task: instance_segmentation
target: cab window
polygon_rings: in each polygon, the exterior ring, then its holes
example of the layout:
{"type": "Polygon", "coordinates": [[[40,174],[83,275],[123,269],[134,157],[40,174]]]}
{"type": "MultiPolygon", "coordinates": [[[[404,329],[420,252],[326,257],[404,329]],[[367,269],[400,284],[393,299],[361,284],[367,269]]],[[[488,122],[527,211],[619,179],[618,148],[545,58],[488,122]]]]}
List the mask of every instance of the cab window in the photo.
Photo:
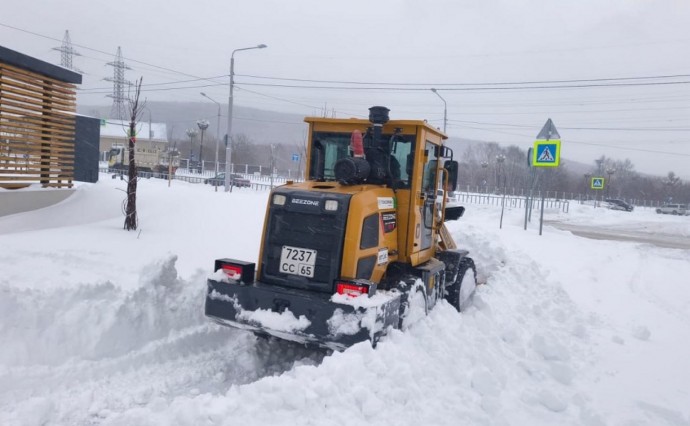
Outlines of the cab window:
{"type": "MultiPolygon", "coordinates": [[[[339,159],[351,156],[350,147],[351,132],[342,133],[328,132],[313,132],[312,141],[311,160],[309,174],[310,179],[314,180],[335,181],[335,164],[339,159]]],[[[412,171],[414,150],[412,145],[416,135],[398,135],[391,145],[391,173],[395,180],[397,187],[409,187],[412,171]]],[[[391,140],[391,134],[383,134],[384,140],[391,140]]]]}

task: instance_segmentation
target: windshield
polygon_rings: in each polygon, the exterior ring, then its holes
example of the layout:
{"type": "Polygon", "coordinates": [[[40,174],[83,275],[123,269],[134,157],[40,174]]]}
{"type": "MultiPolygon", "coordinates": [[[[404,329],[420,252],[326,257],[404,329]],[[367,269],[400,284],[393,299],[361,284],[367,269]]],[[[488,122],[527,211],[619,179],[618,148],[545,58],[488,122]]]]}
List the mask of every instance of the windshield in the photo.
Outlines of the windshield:
{"type": "MultiPolygon", "coordinates": [[[[315,132],[313,136],[310,173],[310,179],[314,180],[335,181],[335,164],[338,160],[352,155],[350,148],[351,133],[315,132]]],[[[396,142],[391,145],[391,172],[399,182],[399,187],[409,187],[413,164],[412,155],[415,135],[399,135],[396,142]]],[[[384,140],[389,140],[392,134],[383,134],[384,140]]]]}

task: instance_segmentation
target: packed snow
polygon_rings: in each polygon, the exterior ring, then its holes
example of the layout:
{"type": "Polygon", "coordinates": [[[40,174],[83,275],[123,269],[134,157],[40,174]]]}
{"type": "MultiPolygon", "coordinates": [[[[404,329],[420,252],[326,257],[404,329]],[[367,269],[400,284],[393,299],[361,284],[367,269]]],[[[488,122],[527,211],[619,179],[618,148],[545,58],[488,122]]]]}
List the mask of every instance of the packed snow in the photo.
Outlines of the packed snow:
{"type": "Polygon", "coordinates": [[[98,184],[81,184],[75,194],[57,205],[0,219],[0,425],[548,425],[690,425],[690,250],[643,242],[582,238],[555,226],[565,224],[690,239],[690,218],[657,214],[641,207],[630,213],[572,204],[568,213],[548,209],[542,237],[536,218],[523,230],[524,210],[508,209],[499,230],[500,206],[467,205],[465,217],[448,225],[459,246],[471,250],[481,282],[469,308],[460,315],[444,301],[405,332],[393,331],[374,348],[365,342],[332,354],[257,338],[251,333],[219,326],[203,317],[206,283],[216,257],[257,260],[267,193],[237,188],[229,195],[207,186],[150,179],[140,181],[138,195],[139,231],[123,231],[124,182],[102,174],[98,184]]]}

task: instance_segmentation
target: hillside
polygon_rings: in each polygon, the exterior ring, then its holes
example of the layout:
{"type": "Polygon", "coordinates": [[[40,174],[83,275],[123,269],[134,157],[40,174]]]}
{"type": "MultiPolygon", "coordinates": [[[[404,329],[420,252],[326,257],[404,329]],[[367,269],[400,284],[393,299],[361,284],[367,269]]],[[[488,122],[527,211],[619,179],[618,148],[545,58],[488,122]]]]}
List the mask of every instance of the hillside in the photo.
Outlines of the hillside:
{"type": "MultiPolygon", "coordinates": [[[[307,127],[303,120],[304,116],[300,115],[263,110],[234,105],[233,134],[246,134],[252,143],[261,144],[282,144],[297,147],[302,146],[306,138],[307,127]]],[[[207,119],[210,123],[207,136],[213,139],[216,131],[218,111],[216,105],[209,102],[148,102],[143,119],[149,120],[149,109],[152,122],[166,122],[168,130],[168,136],[170,140],[188,141],[184,131],[189,128],[195,128],[197,119],[207,119]]],[[[490,142],[454,137],[450,137],[448,144],[461,157],[468,147],[475,147],[490,142]]],[[[99,117],[107,117],[110,112],[110,106],[92,106],[87,105],[78,107],[78,113],[99,117]]],[[[569,171],[578,175],[592,170],[590,165],[564,159],[569,171]]],[[[222,138],[227,128],[227,105],[221,105],[220,134],[222,138]]],[[[523,149],[527,148],[530,141],[526,141],[523,149]]]]}

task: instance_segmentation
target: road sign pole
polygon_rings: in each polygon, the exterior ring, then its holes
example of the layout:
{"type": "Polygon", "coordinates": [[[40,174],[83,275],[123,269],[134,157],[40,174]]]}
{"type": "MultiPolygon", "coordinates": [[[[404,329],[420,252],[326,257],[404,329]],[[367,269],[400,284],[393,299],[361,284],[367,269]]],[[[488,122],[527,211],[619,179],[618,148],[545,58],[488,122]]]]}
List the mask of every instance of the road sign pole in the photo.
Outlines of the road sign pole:
{"type": "Polygon", "coordinates": [[[544,210],[545,198],[544,193],[542,193],[541,202],[540,224],[539,230],[539,234],[541,237],[542,233],[543,223],[544,210]]]}

